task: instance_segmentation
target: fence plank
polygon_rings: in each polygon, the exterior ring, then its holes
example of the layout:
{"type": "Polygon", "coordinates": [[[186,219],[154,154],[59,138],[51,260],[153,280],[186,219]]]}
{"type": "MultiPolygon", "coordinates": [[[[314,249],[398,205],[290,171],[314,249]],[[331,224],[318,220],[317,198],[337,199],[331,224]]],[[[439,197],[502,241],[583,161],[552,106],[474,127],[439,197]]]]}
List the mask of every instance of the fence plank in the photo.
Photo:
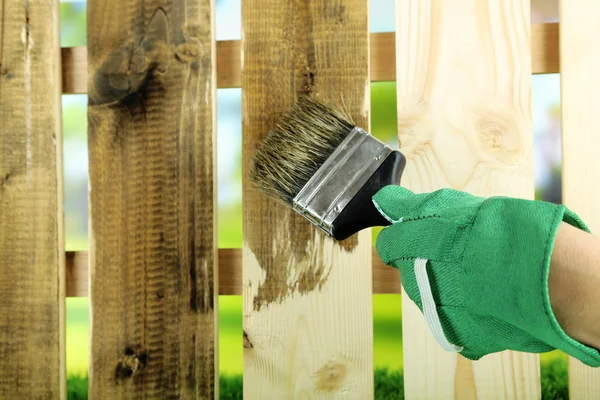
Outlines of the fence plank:
{"type": "Polygon", "coordinates": [[[137,1],[133,0],[89,0],[88,5],[89,126],[91,229],[91,334],[90,394],[96,399],[145,398],[218,398],[217,338],[215,334],[217,290],[215,223],[215,80],[214,0],[137,1]]]}
{"type": "Polygon", "coordinates": [[[59,4],[55,1],[43,0],[32,2],[17,0],[0,1],[0,146],[0,356],[3,366],[0,370],[0,399],[66,399],[64,347],[64,265],[62,183],[61,85],[59,27],[59,4]]]}
{"type": "MultiPolygon", "coordinates": [[[[529,1],[464,0],[449,2],[414,0],[399,0],[397,4],[397,73],[398,109],[399,138],[408,160],[403,184],[418,192],[432,191],[443,187],[450,187],[485,196],[502,194],[533,199],[534,191],[530,105],[531,77],[529,1]]],[[[406,398],[442,398],[446,399],[497,398],[540,398],[539,356],[506,352],[487,356],[475,363],[441,349],[431,334],[421,313],[403,292],[403,328],[405,387],[406,398]]]]}
{"type": "MultiPolygon", "coordinates": [[[[244,179],[243,304],[243,323],[248,345],[244,350],[244,396],[249,399],[318,398],[373,398],[371,255],[370,229],[338,245],[289,209],[275,204],[256,193],[244,179]]],[[[358,125],[369,128],[369,57],[368,2],[359,0],[338,1],[320,0],[305,2],[290,0],[242,1],[243,51],[242,91],[243,95],[243,170],[247,170],[256,145],[301,93],[318,93],[337,101],[342,100],[358,125]]]]}
{"type": "MultiPolygon", "coordinates": [[[[561,36],[560,40],[561,70],[562,147],[563,203],[579,214],[586,222],[596,235],[600,229],[600,190],[597,185],[600,180],[600,162],[597,157],[600,152],[600,140],[597,133],[600,128],[598,117],[600,110],[597,99],[600,88],[600,78],[598,74],[600,67],[600,49],[595,41],[600,35],[600,28],[597,22],[597,16],[600,11],[600,3],[578,0],[560,1],[561,36]]],[[[569,384],[570,400],[600,398],[600,370],[587,367],[576,359],[569,358],[569,384]]]]}

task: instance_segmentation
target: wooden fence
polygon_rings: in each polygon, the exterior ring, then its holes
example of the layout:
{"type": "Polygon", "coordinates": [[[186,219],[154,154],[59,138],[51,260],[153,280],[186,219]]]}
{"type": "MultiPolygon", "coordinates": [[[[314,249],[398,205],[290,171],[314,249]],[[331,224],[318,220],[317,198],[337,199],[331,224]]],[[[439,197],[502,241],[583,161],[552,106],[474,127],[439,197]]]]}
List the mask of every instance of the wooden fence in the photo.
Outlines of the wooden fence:
{"type": "MultiPolygon", "coordinates": [[[[600,229],[599,102],[600,85],[599,4],[592,0],[561,0],[559,24],[531,24],[529,0],[396,0],[396,32],[369,34],[368,0],[242,0],[242,41],[215,42],[213,0],[87,0],[88,47],[59,49],[59,0],[5,0],[0,3],[0,356],[0,399],[65,399],[65,296],[91,296],[90,397],[97,399],[131,399],[218,398],[218,294],[242,294],[244,301],[244,397],[250,399],[333,398],[373,399],[372,293],[400,293],[398,272],[383,266],[372,248],[368,230],[339,245],[326,240],[295,214],[261,197],[243,183],[243,248],[216,249],[215,89],[241,86],[243,97],[243,164],[246,169],[257,142],[300,94],[315,91],[344,101],[359,126],[370,128],[369,81],[397,81],[399,140],[408,162],[403,184],[419,192],[448,186],[482,195],[502,194],[534,198],[533,143],[530,75],[561,72],[562,98],[564,201],[596,229],[600,229]],[[60,97],[64,92],[89,94],[90,253],[64,253],[60,97]]],[[[504,352],[473,362],[438,348],[417,309],[404,297],[403,322],[405,398],[466,399],[532,399],[540,397],[540,367],[538,355],[504,352]]],[[[571,399],[600,397],[600,373],[570,359],[569,384],[571,399]]]]}

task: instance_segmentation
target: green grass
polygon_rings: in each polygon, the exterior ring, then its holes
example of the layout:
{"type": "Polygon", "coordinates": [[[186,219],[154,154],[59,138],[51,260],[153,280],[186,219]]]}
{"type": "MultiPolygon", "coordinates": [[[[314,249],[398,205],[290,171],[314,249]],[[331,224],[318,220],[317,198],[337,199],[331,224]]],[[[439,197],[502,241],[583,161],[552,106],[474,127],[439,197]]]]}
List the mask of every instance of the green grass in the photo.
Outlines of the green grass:
{"type": "MultiPolygon", "coordinates": [[[[568,399],[568,381],[566,365],[561,358],[554,358],[546,364],[542,370],[541,380],[542,382],[542,400],[559,400],[568,399]]],[[[396,370],[385,368],[377,368],[374,372],[374,385],[375,399],[380,400],[399,400],[404,399],[404,379],[402,370],[396,370]]],[[[225,374],[220,376],[220,400],[241,400],[243,391],[243,382],[241,374],[225,374]]],[[[80,400],[87,399],[87,377],[75,376],[70,376],[68,380],[68,400],[80,400]]]]}
{"type": "Polygon", "coordinates": [[[87,376],[75,375],[69,375],[67,382],[67,386],[68,400],[83,400],[88,398],[88,380],[87,376]]]}
{"type": "Polygon", "coordinates": [[[541,371],[542,393],[542,400],[559,400],[568,399],[568,357],[564,352],[557,351],[541,354],[541,371]]]}
{"type": "MultiPolygon", "coordinates": [[[[398,400],[404,398],[403,391],[403,375],[402,371],[391,371],[386,368],[380,368],[375,371],[374,375],[375,395],[375,399],[380,400],[398,400]]],[[[242,375],[220,375],[220,400],[242,400],[243,396],[243,380],[242,375]]],[[[68,381],[68,400],[80,400],[87,399],[87,377],[71,376],[68,381]]]]}
{"type": "Polygon", "coordinates": [[[243,400],[243,379],[242,375],[220,375],[220,400],[243,400]]]}

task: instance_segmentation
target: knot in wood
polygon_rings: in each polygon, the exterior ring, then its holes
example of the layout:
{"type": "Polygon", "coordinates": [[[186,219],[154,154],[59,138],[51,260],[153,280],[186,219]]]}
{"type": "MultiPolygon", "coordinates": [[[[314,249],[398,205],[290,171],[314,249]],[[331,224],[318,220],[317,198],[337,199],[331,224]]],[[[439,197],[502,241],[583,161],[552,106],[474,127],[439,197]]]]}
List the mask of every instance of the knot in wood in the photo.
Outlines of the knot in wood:
{"type": "Polygon", "coordinates": [[[347,365],[341,362],[328,362],[319,369],[316,374],[317,378],[316,385],[316,389],[319,391],[332,392],[338,390],[342,385],[347,375],[347,365]]]}
{"type": "Polygon", "coordinates": [[[134,373],[139,369],[141,364],[139,358],[135,355],[129,355],[125,356],[122,363],[124,368],[129,369],[134,373]]]}
{"type": "Polygon", "coordinates": [[[177,60],[182,63],[190,63],[200,57],[201,51],[200,47],[198,43],[194,43],[194,41],[188,41],[177,46],[175,54],[177,60]]]}
{"type": "Polygon", "coordinates": [[[521,133],[524,127],[515,117],[510,111],[501,109],[484,109],[475,114],[474,126],[479,142],[486,157],[500,163],[508,165],[518,164],[520,158],[525,154],[524,144],[522,140],[521,133]]]}
{"type": "Polygon", "coordinates": [[[147,363],[147,354],[142,354],[138,355],[134,353],[131,349],[127,349],[124,356],[122,360],[118,363],[116,372],[118,378],[128,378],[132,376],[136,373],[144,369],[147,363]]]}

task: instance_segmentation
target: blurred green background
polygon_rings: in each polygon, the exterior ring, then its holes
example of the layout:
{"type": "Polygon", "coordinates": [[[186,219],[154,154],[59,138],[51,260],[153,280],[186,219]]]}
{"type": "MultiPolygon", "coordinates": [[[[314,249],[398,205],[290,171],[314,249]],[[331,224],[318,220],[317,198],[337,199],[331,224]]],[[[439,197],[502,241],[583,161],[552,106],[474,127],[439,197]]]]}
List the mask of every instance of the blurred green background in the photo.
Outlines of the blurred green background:
{"type": "MultiPolygon", "coordinates": [[[[220,248],[238,248],[242,245],[241,174],[241,89],[217,89],[218,166],[218,243],[220,248]]],[[[87,250],[88,213],[87,134],[87,97],[83,95],[63,95],[65,222],[67,250],[87,250]]],[[[532,76],[533,96],[532,101],[535,143],[536,197],[560,203],[561,199],[560,155],[560,87],[558,75],[532,76]]],[[[373,295],[374,360],[376,369],[387,372],[376,376],[376,385],[380,398],[402,398],[402,320],[400,295],[373,295]]],[[[71,398],[86,398],[85,380],[88,366],[88,298],[68,298],[67,303],[67,365],[71,398]]],[[[221,296],[219,300],[219,366],[222,377],[239,377],[242,373],[242,300],[240,296],[221,296]]],[[[396,98],[396,82],[382,82],[371,85],[372,117],[372,133],[397,149],[396,98]]],[[[61,6],[61,45],[65,47],[86,45],[86,3],[79,1],[62,1],[61,6]]],[[[545,398],[566,398],[566,356],[559,351],[542,355],[545,398]]],[[[240,39],[240,0],[216,0],[217,41],[240,39]]],[[[370,27],[372,32],[394,31],[394,0],[370,0],[370,27]]]]}

